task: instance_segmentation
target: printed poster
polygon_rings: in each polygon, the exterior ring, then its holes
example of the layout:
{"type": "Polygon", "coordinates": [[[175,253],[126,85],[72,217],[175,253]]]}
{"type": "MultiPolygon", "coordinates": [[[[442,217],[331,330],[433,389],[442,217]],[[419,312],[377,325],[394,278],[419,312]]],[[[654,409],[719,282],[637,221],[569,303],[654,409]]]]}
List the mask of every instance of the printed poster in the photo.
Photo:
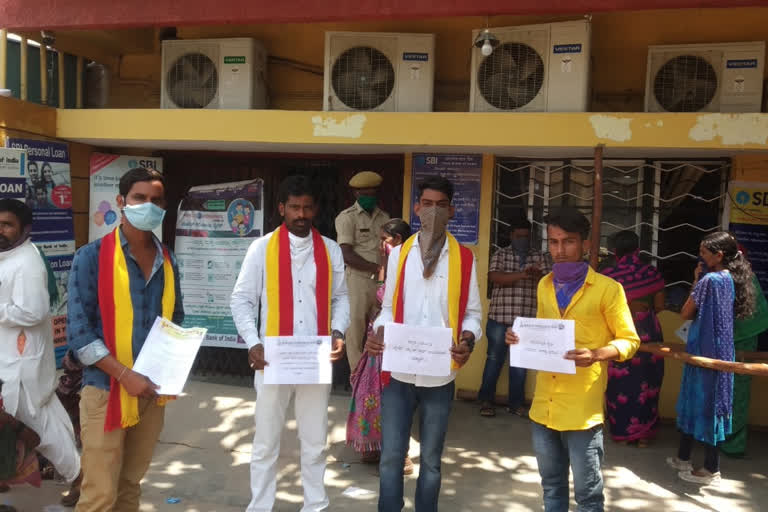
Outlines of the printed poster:
{"type": "Polygon", "coordinates": [[[230,309],[230,297],[248,248],[252,242],[263,235],[263,181],[258,179],[239,182],[203,186],[191,188],[179,206],[175,243],[175,251],[178,262],[185,314],[184,327],[202,327],[208,330],[203,346],[247,349],[245,342],[239,338],[230,309]]]}
{"type": "Polygon", "coordinates": [[[731,182],[729,196],[729,230],[746,250],[752,268],[760,283],[764,293],[768,293],[768,183],[757,183],[731,182]]]}
{"type": "MultiPolygon", "coordinates": [[[[99,239],[115,229],[118,225],[120,220],[120,214],[116,199],[119,194],[119,181],[126,172],[133,168],[142,167],[163,172],[163,158],[116,155],[99,153],[93,153],[90,162],[89,242],[99,239]]],[[[154,234],[162,240],[162,227],[158,227],[154,234]]]]}
{"type": "Polygon", "coordinates": [[[4,148],[0,148],[0,198],[25,200],[27,183],[26,176],[26,152],[23,150],[4,148]]]}
{"type": "Polygon", "coordinates": [[[66,324],[67,288],[70,270],[75,249],[72,203],[72,191],[68,145],[63,143],[35,140],[8,138],[6,143],[9,148],[26,150],[26,186],[25,195],[27,204],[33,209],[33,220],[32,239],[45,255],[54,273],[60,299],[51,307],[57,363],[59,363],[67,348],[66,324]]]}
{"type": "MultiPolygon", "coordinates": [[[[418,184],[427,177],[438,175],[446,178],[451,181],[454,187],[453,205],[455,209],[455,215],[448,225],[448,231],[453,234],[459,243],[470,244],[477,244],[479,235],[479,222],[481,191],[482,155],[464,154],[414,154],[412,166],[412,204],[416,203],[418,195],[418,184]]],[[[411,215],[411,230],[415,232],[421,227],[417,216],[411,215]]]]}

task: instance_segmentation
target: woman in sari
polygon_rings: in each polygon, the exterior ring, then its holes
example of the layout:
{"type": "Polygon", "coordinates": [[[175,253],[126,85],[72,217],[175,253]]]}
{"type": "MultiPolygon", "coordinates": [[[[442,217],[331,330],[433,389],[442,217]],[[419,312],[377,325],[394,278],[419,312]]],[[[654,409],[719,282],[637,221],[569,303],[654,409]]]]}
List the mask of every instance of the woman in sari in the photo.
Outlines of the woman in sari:
{"type": "MultiPolygon", "coordinates": [[[[608,383],[606,391],[606,402],[609,431],[615,442],[635,442],[642,447],[655,435],[659,420],[658,405],[660,391],[664,374],[664,358],[638,351],[633,358],[624,362],[610,361],[608,383]]],[[[639,238],[633,231],[621,231],[611,238],[616,260],[614,264],[605,268],[600,272],[622,284],[634,321],[636,329],[642,343],[664,341],[657,314],[664,306],[664,280],[656,268],[642,261],[639,256],[639,238]]]]}
{"type": "MultiPolygon", "coordinates": [[[[351,375],[352,395],[347,424],[347,444],[363,455],[363,462],[375,463],[379,460],[381,444],[381,357],[369,356],[366,350],[351,375]]],[[[392,249],[407,240],[411,234],[410,225],[401,219],[392,219],[382,226],[381,233],[382,269],[379,276],[379,287],[377,293],[379,311],[383,297],[388,257],[392,249]]],[[[379,312],[378,310],[369,317],[367,336],[372,335],[372,325],[379,312]]],[[[406,475],[413,472],[413,464],[406,457],[405,468],[406,475]]]]}
{"type": "MultiPolygon", "coordinates": [[[[727,455],[738,457],[743,457],[746,451],[751,388],[751,377],[748,375],[734,374],[732,433],[720,446],[721,451],[727,455]]],[[[768,329],[768,306],[762,289],[756,276],[753,276],[752,283],[755,289],[755,313],[749,318],[734,320],[734,347],[736,351],[756,351],[758,346],[758,335],[768,329]]],[[[745,249],[741,248],[742,252],[746,255],[745,249]]]]}
{"type": "MultiPolygon", "coordinates": [[[[754,315],[756,307],[754,277],[749,263],[738,248],[736,240],[727,232],[715,232],[702,239],[699,254],[703,261],[696,269],[693,289],[681,312],[682,319],[692,320],[685,348],[689,354],[727,361],[734,361],[734,319],[747,319],[754,315]]],[[[682,434],[677,456],[668,458],[666,463],[679,471],[677,476],[686,481],[706,485],[720,482],[720,456],[718,445],[732,433],[733,393],[733,374],[685,364],[677,405],[677,425],[682,434]],[[695,471],[690,458],[695,439],[705,445],[705,461],[703,466],[695,471]]]]}
{"type": "MultiPolygon", "coordinates": [[[[29,484],[40,488],[41,480],[37,456],[35,449],[40,444],[40,439],[38,435],[5,411],[1,393],[0,396],[0,492],[7,492],[12,485],[29,484]]],[[[0,390],[2,390],[2,381],[0,381],[0,390]]]]}

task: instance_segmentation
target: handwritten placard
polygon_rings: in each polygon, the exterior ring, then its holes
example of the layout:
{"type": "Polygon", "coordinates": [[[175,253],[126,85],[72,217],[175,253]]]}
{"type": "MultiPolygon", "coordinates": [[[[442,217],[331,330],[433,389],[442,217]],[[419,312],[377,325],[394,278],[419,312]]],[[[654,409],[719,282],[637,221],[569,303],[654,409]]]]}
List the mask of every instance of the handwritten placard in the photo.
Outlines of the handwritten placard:
{"type": "Polygon", "coordinates": [[[574,320],[548,319],[540,319],[517,317],[513,325],[513,330],[520,340],[518,344],[510,346],[510,366],[561,373],[576,374],[575,361],[564,359],[565,353],[575,348],[575,324],[574,320]]]}
{"type": "Polygon", "coordinates": [[[387,371],[425,376],[443,377],[451,375],[451,350],[453,333],[450,328],[434,327],[417,327],[404,324],[387,323],[384,330],[384,343],[385,347],[382,362],[382,370],[387,371]]]}

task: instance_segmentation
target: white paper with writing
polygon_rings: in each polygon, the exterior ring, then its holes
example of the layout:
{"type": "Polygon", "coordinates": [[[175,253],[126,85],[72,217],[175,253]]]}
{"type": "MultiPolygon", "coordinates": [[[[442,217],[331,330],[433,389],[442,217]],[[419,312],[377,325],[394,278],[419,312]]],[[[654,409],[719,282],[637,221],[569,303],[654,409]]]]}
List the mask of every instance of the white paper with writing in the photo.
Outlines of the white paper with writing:
{"type": "Polygon", "coordinates": [[[452,329],[439,327],[419,327],[396,323],[386,323],[384,330],[384,343],[385,347],[382,362],[382,370],[387,371],[425,376],[444,377],[451,375],[451,355],[450,350],[452,345],[453,333],[452,329]]]}
{"type": "Polygon", "coordinates": [[[561,373],[576,374],[575,361],[563,359],[566,352],[575,349],[575,322],[571,320],[541,319],[517,317],[513,325],[513,330],[517,335],[520,341],[517,345],[510,345],[510,366],[561,373]]]}
{"type": "Polygon", "coordinates": [[[332,384],[332,364],[330,360],[331,346],[331,336],[293,336],[291,337],[265,337],[264,345],[265,349],[265,360],[268,364],[264,369],[264,384],[332,384]]]}
{"type": "Polygon", "coordinates": [[[205,328],[183,328],[164,318],[157,317],[149,333],[132,369],[137,372],[147,377],[160,387],[157,392],[162,395],[177,395],[181,393],[186,382],[198,351],[207,331],[205,328]]]}

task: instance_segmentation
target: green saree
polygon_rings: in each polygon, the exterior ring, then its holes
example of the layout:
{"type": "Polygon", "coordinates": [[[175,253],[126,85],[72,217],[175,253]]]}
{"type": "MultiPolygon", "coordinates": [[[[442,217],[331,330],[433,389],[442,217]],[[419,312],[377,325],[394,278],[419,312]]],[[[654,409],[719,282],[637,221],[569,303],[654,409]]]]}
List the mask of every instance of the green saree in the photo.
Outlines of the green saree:
{"type": "MultiPolygon", "coordinates": [[[[747,375],[734,374],[732,434],[723,442],[719,446],[723,453],[732,456],[742,456],[746,453],[751,384],[751,377],[747,375]]],[[[734,319],[734,343],[736,351],[756,351],[758,343],[758,335],[768,329],[768,304],[756,276],[753,281],[757,294],[756,312],[751,318],[740,320],[734,319]]]]}

